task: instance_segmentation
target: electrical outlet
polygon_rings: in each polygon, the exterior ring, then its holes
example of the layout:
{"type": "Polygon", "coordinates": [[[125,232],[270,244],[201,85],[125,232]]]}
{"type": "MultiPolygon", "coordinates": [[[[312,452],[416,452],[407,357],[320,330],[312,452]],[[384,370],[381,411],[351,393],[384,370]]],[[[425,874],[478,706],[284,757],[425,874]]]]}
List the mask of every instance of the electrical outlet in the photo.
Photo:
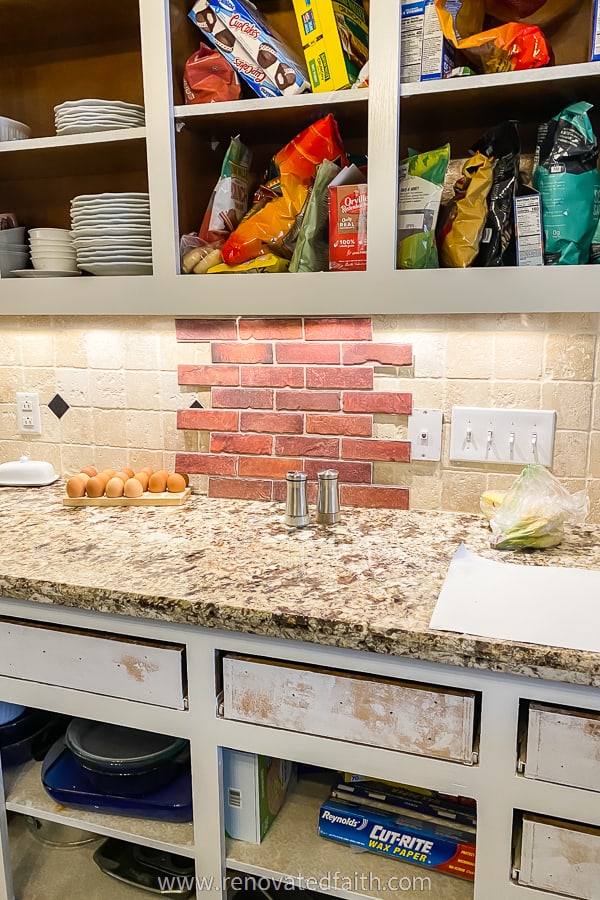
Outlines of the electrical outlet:
{"type": "Polygon", "coordinates": [[[16,396],[17,400],[17,417],[18,431],[22,434],[26,434],[37,435],[41,434],[41,420],[39,398],[38,393],[32,392],[17,392],[16,396]]]}
{"type": "Polygon", "coordinates": [[[522,410],[518,409],[453,407],[452,414],[450,444],[450,459],[457,461],[478,461],[491,463],[518,464],[539,463],[546,466],[552,466],[557,413],[552,410],[522,410]]]}

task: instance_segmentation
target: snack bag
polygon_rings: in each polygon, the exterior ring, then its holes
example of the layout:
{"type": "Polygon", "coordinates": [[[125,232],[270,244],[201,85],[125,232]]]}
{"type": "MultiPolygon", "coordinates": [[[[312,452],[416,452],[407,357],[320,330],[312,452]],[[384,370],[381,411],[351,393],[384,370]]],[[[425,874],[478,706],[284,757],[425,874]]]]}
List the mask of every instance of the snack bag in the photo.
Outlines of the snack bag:
{"type": "Polygon", "coordinates": [[[435,232],[445,176],[450,158],[450,145],[446,144],[438,149],[420,154],[411,151],[408,158],[400,162],[398,197],[398,221],[397,267],[404,269],[438,268],[437,250],[435,242],[435,232]]]}
{"type": "Polygon", "coordinates": [[[434,0],[444,37],[464,55],[468,62],[481,72],[488,73],[536,68],[547,65],[551,60],[551,55],[543,33],[537,25],[531,25],[515,22],[510,22],[482,32],[486,11],[483,0],[464,0],[461,4],[453,0],[434,0]]]}
{"type": "Polygon", "coordinates": [[[289,272],[327,271],[329,266],[329,229],[328,206],[328,185],[340,171],[340,167],[332,161],[326,159],[318,166],[314,184],[308,198],[295,248],[289,267],[289,272]]]}
{"type": "Polygon", "coordinates": [[[462,175],[454,185],[455,196],[442,210],[438,227],[437,240],[440,259],[442,267],[465,268],[472,265],[479,251],[480,242],[488,213],[487,198],[492,185],[493,175],[493,164],[489,157],[478,151],[463,166],[462,175]]]}
{"type": "Polygon", "coordinates": [[[336,121],[333,115],[329,114],[308,127],[280,150],[272,160],[279,177],[270,189],[271,199],[260,197],[241,223],[228,238],[222,248],[224,262],[230,265],[236,265],[268,252],[290,258],[292,253],[285,242],[306,200],[309,187],[314,180],[317,165],[325,159],[336,159],[344,153],[336,121]]]}
{"type": "Polygon", "coordinates": [[[289,261],[271,253],[267,253],[256,258],[237,265],[231,266],[221,262],[214,265],[208,269],[208,274],[233,273],[268,273],[283,272],[288,270],[289,261]]]}
{"type": "Polygon", "coordinates": [[[231,141],[222,163],[221,172],[199,230],[200,239],[210,244],[219,245],[238,225],[247,211],[249,188],[249,169],[252,157],[251,151],[236,136],[231,141]]]}
{"type": "Polygon", "coordinates": [[[514,265],[516,261],[514,200],[519,178],[520,154],[520,143],[516,122],[508,121],[493,129],[474,145],[473,151],[479,150],[494,160],[492,185],[488,198],[488,211],[479,246],[479,251],[473,265],[485,267],[508,265],[514,265]]]}
{"type": "Polygon", "coordinates": [[[563,538],[565,522],[582,523],[589,513],[589,497],[584,490],[571,495],[545,467],[539,464],[528,464],[504,497],[494,516],[489,520],[493,535],[491,546],[497,549],[543,548],[557,546],[563,538]]]}
{"type": "Polygon", "coordinates": [[[534,170],[533,186],[541,193],[545,239],[545,263],[549,265],[586,264],[589,259],[591,246],[600,213],[600,175],[597,168],[599,148],[588,114],[591,104],[583,102],[571,104],[540,129],[538,140],[538,164],[534,170]]]}
{"type": "Polygon", "coordinates": [[[186,60],[183,79],[184,97],[186,104],[194,104],[225,101],[239,99],[241,95],[241,85],[236,72],[223,55],[202,43],[198,50],[186,60]]]}

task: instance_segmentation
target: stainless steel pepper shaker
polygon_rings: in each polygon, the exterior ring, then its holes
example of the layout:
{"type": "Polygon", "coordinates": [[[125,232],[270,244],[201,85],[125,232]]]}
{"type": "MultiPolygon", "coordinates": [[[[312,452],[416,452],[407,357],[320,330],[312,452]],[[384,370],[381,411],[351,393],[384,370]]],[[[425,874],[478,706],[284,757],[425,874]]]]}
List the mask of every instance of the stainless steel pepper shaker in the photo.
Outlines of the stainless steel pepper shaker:
{"type": "Polygon", "coordinates": [[[300,471],[289,471],[286,475],[286,483],[287,489],[285,519],[285,525],[292,527],[304,527],[309,524],[310,518],[308,508],[307,485],[307,474],[300,471]]]}
{"type": "Polygon", "coordinates": [[[316,519],[318,523],[325,524],[334,524],[340,521],[341,514],[340,510],[338,480],[338,471],[329,469],[318,472],[318,485],[317,514],[316,519]]]}

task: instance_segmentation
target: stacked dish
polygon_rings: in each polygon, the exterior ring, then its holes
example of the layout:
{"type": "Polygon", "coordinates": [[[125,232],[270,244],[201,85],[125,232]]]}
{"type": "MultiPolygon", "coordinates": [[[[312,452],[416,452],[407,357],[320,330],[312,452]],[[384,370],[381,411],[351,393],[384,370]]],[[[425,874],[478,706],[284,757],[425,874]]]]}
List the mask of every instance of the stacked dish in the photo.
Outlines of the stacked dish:
{"type": "Polygon", "coordinates": [[[24,242],[25,227],[13,227],[0,230],[0,277],[9,277],[14,275],[16,271],[27,265],[29,257],[28,247],[24,242]]]}
{"type": "Polygon", "coordinates": [[[125,128],[141,127],[145,125],[144,107],[139,105],[120,101],[112,101],[97,99],[84,99],[75,101],[67,101],[54,107],[56,133],[62,135],[104,131],[125,128]]]}
{"type": "Polygon", "coordinates": [[[31,130],[29,126],[20,122],[6,117],[0,116],[0,141],[5,141],[20,140],[29,138],[31,134],[31,130]]]}
{"type": "Polygon", "coordinates": [[[29,239],[31,254],[31,258],[34,269],[49,275],[76,275],[80,274],[77,267],[76,254],[70,231],[66,229],[54,228],[39,228],[29,230],[29,239]]]}
{"type": "Polygon", "coordinates": [[[96,275],[121,275],[152,274],[152,251],[149,200],[148,193],[111,193],[80,195],[71,201],[72,234],[79,268],[96,275]]]}

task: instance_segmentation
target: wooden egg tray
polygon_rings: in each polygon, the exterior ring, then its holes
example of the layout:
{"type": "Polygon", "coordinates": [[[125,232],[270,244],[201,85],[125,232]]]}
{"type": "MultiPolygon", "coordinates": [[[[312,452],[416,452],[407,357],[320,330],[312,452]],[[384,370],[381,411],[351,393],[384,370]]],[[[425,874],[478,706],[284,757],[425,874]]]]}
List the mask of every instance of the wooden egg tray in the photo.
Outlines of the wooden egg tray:
{"type": "Polygon", "coordinates": [[[191,489],[189,485],[183,492],[153,492],[145,491],[141,496],[134,498],[121,497],[111,498],[104,496],[93,498],[85,496],[78,498],[63,497],[63,505],[72,507],[89,506],[103,507],[116,506],[181,506],[191,494],[191,489]]]}

